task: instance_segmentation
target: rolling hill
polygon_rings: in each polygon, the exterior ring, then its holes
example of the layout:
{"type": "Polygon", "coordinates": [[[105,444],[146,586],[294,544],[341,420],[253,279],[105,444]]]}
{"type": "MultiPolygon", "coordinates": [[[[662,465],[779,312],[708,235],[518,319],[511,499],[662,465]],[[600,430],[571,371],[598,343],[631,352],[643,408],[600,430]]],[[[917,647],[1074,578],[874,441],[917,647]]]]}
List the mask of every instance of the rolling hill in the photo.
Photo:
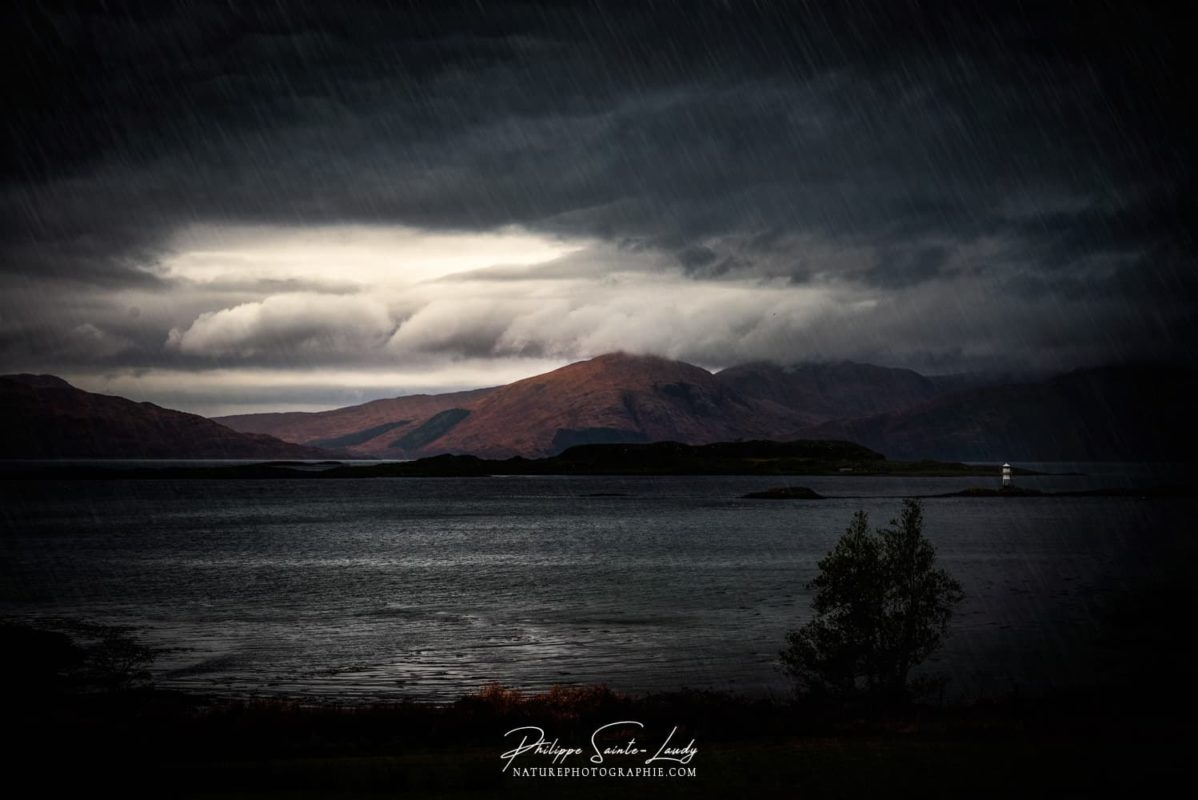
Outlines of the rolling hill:
{"type": "Polygon", "coordinates": [[[0,458],[15,459],[77,458],[280,459],[326,458],[331,454],[264,435],[241,433],[200,416],[122,398],[83,391],[56,377],[44,375],[0,375],[0,458]]]}
{"type": "Polygon", "coordinates": [[[221,417],[218,421],[240,431],[271,434],[309,446],[340,446],[362,456],[400,458],[464,452],[491,458],[550,455],[579,444],[674,440],[695,444],[751,438],[784,438],[793,430],[820,419],[743,397],[709,372],[691,364],[650,356],[618,354],[605,355],[497,388],[443,395],[401,397],[328,412],[221,417]]]}
{"type": "Polygon", "coordinates": [[[434,440],[421,444],[422,452],[463,452],[491,458],[552,455],[574,445],[599,443],[671,441],[699,444],[753,438],[785,439],[807,419],[798,413],[761,404],[734,391],[709,372],[690,364],[649,356],[618,354],[605,355],[504,386],[483,397],[469,412],[434,440]]]}

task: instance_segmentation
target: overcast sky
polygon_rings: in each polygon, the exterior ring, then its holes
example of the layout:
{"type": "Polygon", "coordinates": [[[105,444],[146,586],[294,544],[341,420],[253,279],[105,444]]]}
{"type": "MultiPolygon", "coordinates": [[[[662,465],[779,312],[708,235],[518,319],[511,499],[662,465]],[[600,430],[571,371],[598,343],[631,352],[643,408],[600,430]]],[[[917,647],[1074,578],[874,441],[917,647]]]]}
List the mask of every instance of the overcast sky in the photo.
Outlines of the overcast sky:
{"type": "Polygon", "coordinates": [[[850,359],[939,373],[976,370],[1054,370],[1128,360],[1190,360],[1198,339],[1194,196],[1194,59],[1181,22],[1135,4],[1059,3],[561,3],[213,3],[69,3],[71,12],[28,6],[4,12],[4,140],[0,192],[0,370],[57,373],[82,386],[205,413],[331,407],[389,395],[497,384],[615,349],[667,355],[714,368],[762,358],[785,362],[850,359]]]}

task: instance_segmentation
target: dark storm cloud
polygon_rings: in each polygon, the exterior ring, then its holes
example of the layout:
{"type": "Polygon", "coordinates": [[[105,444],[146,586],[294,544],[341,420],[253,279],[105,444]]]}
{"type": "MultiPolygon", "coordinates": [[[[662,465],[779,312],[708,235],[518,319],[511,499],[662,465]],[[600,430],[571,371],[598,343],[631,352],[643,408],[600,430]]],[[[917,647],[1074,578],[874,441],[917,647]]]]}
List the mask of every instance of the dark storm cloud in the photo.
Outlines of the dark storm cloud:
{"type": "MultiPolygon", "coordinates": [[[[111,2],[20,5],[4,24],[6,91],[0,194],[0,282],[29,292],[57,284],[182,293],[188,288],[155,270],[178,230],[192,224],[398,224],[447,230],[481,230],[506,225],[608,243],[644,268],[675,270],[690,281],[784,280],[793,286],[851,286],[897,301],[914,288],[942,306],[963,302],[952,282],[966,276],[988,281],[988,304],[1018,307],[1035,294],[1042,313],[1076,321],[1079,340],[1093,327],[1128,326],[1130,340],[1151,351],[1159,315],[1176,320],[1182,345],[1195,334],[1184,313],[1195,302],[1192,219],[1192,58],[1174,18],[1160,10],[1099,4],[824,3],[279,3],[111,2]]],[[[2,324],[31,311],[1,310],[0,352],[59,352],[177,364],[189,356],[178,344],[198,320],[281,292],[262,283],[230,299],[189,302],[189,318],[129,320],[124,310],[90,313],[85,289],[60,290],[35,327],[2,324]]],[[[435,352],[493,353],[512,320],[489,310],[477,324],[436,337],[435,352]]],[[[958,326],[902,327],[917,348],[934,337],[991,336],[963,309],[958,326]]],[[[290,327],[279,320],[241,355],[266,362],[290,327]]],[[[858,338],[860,354],[893,337],[858,325],[842,335],[858,338]]],[[[507,278],[570,272],[578,263],[508,269],[507,278]]],[[[309,341],[341,341],[305,327],[309,341]]],[[[527,340],[521,353],[554,348],[527,340]]],[[[740,352],[712,347],[711,358],[740,352]]]]}
{"type": "Polygon", "coordinates": [[[931,246],[898,252],[884,251],[876,263],[860,276],[874,285],[897,287],[918,285],[944,275],[949,257],[948,249],[941,246],[931,246]]]}

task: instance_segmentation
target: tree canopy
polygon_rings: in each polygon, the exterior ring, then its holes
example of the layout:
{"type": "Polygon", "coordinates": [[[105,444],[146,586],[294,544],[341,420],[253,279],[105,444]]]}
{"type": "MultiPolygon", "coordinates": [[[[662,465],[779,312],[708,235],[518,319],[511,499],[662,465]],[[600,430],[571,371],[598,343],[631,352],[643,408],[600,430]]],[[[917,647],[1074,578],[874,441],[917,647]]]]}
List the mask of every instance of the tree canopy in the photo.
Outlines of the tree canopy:
{"type": "Polygon", "coordinates": [[[905,699],[927,687],[927,681],[912,681],[911,671],[940,646],[955,608],[964,595],[958,582],[936,563],[936,548],[923,534],[923,508],[917,500],[906,500],[899,518],[883,529],[871,530],[867,513],[859,510],[834,548],[819,564],[819,574],[808,586],[814,591],[813,618],[797,630],[789,632],[781,656],[785,668],[806,692],[842,699],[857,696],[891,700],[905,699]]]}

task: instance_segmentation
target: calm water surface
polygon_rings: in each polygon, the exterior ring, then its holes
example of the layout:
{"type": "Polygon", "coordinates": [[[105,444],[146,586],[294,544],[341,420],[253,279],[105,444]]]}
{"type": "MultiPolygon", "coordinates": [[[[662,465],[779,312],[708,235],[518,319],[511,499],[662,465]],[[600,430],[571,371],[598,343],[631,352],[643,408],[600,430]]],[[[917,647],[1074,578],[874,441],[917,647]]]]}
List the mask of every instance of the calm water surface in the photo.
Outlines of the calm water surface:
{"type": "MultiPolygon", "coordinates": [[[[219,693],[272,693],[353,700],[385,697],[448,698],[493,681],[533,689],[556,683],[596,683],[634,691],[697,687],[780,694],[788,687],[776,664],[784,632],[807,619],[810,597],[803,587],[858,507],[880,525],[897,513],[901,496],[932,494],[988,483],[983,479],[685,477],[677,478],[512,477],[481,479],[373,479],[330,481],[28,481],[3,483],[0,524],[0,615],[34,621],[55,617],[140,626],[144,639],[169,650],[155,665],[159,685],[219,693]],[[808,503],[738,499],[747,492],[791,482],[840,498],[808,503]]],[[[1193,580],[1193,499],[1075,498],[998,500],[953,498],[926,500],[927,533],[968,594],[934,668],[951,676],[951,695],[974,697],[1098,683],[1125,669],[1117,624],[1151,591],[1193,580]]],[[[1053,490],[1161,483],[1161,469],[1089,464],[1088,476],[1020,478],[1020,484],[1053,490]]]]}

